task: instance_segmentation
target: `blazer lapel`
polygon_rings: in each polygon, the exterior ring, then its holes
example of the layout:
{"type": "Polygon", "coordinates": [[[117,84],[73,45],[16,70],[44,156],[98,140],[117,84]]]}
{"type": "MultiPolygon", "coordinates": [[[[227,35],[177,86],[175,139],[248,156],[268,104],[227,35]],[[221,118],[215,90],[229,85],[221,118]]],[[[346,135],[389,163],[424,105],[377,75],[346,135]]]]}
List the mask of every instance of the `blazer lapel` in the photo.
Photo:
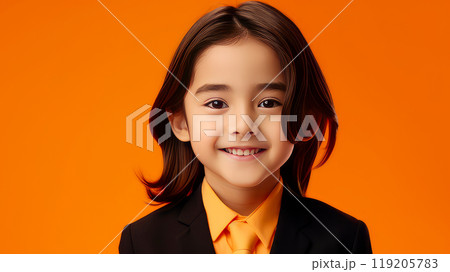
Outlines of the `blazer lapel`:
{"type": "Polygon", "coordinates": [[[285,187],[283,190],[280,211],[278,221],[270,254],[295,254],[306,253],[311,243],[310,239],[308,237],[301,229],[308,224],[311,219],[305,208],[299,201],[302,202],[302,197],[297,197],[298,201],[285,187]]]}
{"type": "Polygon", "coordinates": [[[201,183],[194,190],[182,209],[178,217],[178,221],[186,227],[178,236],[182,253],[188,254],[192,253],[209,254],[214,254],[215,252],[210,232],[205,209],[204,209],[201,192],[201,183]]]}
{"type": "MultiPolygon", "coordinates": [[[[282,194],[281,204],[279,216],[274,238],[270,254],[296,254],[307,253],[311,242],[306,234],[301,230],[311,221],[311,217],[301,203],[302,197],[297,196],[298,200],[289,192],[284,188],[282,194]]],[[[178,240],[180,244],[181,252],[187,254],[193,253],[208,254],[214,254],[215,252],[203,203],[201,192],[201,182],[190,196],[181,211],[178,217],[178,221],[186,228],[178,234],[178,240]]]]}

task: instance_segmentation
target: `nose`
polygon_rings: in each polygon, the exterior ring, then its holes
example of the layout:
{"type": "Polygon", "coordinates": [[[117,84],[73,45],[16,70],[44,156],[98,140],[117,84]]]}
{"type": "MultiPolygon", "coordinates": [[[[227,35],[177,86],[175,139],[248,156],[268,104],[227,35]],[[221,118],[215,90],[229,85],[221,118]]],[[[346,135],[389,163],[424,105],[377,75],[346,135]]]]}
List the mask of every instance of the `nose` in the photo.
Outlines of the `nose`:
{"type": "Polygon", "coordinates": [[[244,105],[229,113],[231,114],[228,117],[229,122],[228,125],[228,130],[230,135],[235,136],[240,135],[238,140],[244,137],[248,134],[251,136],[256,134],[252,130],[249,124],[252,124],[257,117],[251,107],[246,105],[244,105]],[[251,122],[248,124],[244,118],[251,122]]]}

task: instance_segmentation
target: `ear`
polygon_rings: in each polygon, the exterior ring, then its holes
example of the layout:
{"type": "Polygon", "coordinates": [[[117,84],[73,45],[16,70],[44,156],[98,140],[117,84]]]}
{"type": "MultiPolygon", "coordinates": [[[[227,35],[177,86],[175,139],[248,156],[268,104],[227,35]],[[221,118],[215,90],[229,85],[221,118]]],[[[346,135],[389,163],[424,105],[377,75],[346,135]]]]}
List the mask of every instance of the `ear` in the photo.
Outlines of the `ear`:
{"type": "Polygon", "coordinates": [[[178,139],[183,142],[187,142],[190,141],[190,136],[187,124],[186,119],[183,112],[181,110],[180,112],[169,115],[168,118],[173,132],[178,139]]]}

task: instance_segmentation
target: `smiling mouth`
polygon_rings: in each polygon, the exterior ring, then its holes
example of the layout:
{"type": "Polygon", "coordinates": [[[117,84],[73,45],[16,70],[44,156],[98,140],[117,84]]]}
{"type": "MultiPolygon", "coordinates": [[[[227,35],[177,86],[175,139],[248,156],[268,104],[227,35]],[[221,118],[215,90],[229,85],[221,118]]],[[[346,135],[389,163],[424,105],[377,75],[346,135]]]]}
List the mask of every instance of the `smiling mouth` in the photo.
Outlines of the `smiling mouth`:
{"type": "Polygon", "coordinates": [[[227,153],[239,156],[247,156],[257,154],[267,149],[258,148],[246,149],[244,149],[225,148],[221,149],[218,149],[227,153]]]}

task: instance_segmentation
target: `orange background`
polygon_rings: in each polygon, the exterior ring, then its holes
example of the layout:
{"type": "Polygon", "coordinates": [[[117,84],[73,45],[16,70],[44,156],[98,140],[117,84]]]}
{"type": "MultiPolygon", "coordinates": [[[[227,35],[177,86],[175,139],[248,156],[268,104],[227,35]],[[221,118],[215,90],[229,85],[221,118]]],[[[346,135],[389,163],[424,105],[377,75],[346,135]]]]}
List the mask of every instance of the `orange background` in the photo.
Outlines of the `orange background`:
{"type": "MultiPolygon", "coordinates": [[[[160,149],[151,152],[125,142],[125,117],[143,105],[152,104],[167,72],[164,67],[116,21],[98,1],[31,1],[1,0],[0,7],[1,44],[0,121],[2,126],[0,180],[1,238],[0,253],[100,253],[117,234],[118,236],[102,253],[117,253],[121,229],[145,206],[146,194],[134,174],[134,169],[142,169],[149,179],[159,177],[162,164],[160,149]]],[[[313,172],[307,196],[322,200],[366,222],[369,227],[374,253],[450,253],[449,163],[450,145],[447,141],[450,91],[448,79],[449,65],[448,13],[450,7],[447,1],[414,2],[408,1],[355,1],[310,45],[323,70],[332,92],[340,124],[337,145],[329,163],[313,172]]],[[[104,0],[104,4],[167,66],[179,42],[189,28],[200,16],[224,3],[235,5],[235,1],[134,1],[104,0]]],[[[293,19],[309,42],[348,4],[347,0],[293,1],[267,1],[293,19]]],[[[147,208],[139,217],[149,213],[152,208],[147,208]]]]}

